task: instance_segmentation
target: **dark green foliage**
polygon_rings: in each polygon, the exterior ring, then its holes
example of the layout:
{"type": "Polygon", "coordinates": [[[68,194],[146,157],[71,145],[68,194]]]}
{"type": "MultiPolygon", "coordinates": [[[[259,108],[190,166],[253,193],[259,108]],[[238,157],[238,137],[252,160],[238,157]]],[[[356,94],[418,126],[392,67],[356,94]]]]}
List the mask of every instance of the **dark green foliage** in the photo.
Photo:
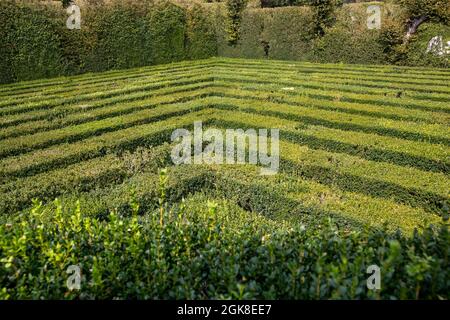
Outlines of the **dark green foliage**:
{"type": "Polygon", "coordinates": [[[293,6],[306,5],[311,1],[309,0],[261,0],[261,7],[266,8],[280,7],[287,6],[293,6]]]}
{"type": "Polygon", "coordinates": [[[148,16],[147,26],[148,30],[148,36],[146,41],[147,47],[147,51],[150,55],[152,63],[156,63],[157,64],[181,60],[186,58],[185,46],[186,26],[186,13],[184,9],[176,5],[169,2],[163,2],[152,8],[148,16]]]}
{"type": "Polygon", "coordinates": [[[242,20],[240,24],[240,40],[234,45],[229,45],[229,35],[226,31],[226,13],[221,11],[217,17],[216,16],[218,35],[218,52],[219,56],[254,58],[261,58],[265,57],[264,47],[261,40],[268,40],[262,36],[262,32],[265,30],[265,26],[267,22],[266,16],[259,10],[247,10],[243,12],[242,20]]]}
{"type": "Polygon", "coordinates": [[[81,30],[70,30],[66,28],[67,12],[62,8],[48,7],[39,3],[18,4],[11,1],[1,1],[0,6],[0,16],[3,22],[0,28],[1,39],[0,50],[2,58],[0,62],[0,83],[4,83],[85,72],[121,69],[182,60],[188,58],[194,59],[210,57],[217,54],[217,42],[215,36],[213,15],[196,5],[189,10],[167,1],[155,3],[151,1],[138,4],[123,3],[117,0],[109,4],[93,3],[81,8],[82,19],[81,30]]]}
{"type": "Polygon", "coordinates": [[[247,5],[247,0],[226,0],[227,19],[226,30],[228,34],[228,43],[231,45],[236,45],[240,37],[241,22],[242,18],[242,14],[247,5]]]}
{"type": "Polygon", "coordinates": [[[379,42],[384,48],[385,57],[387,62],[404,65],[447,67],[449,64],[448,55],[438,56],[426,52],[428,43],[434,36],[443,36],[443,46],[444,48],[450,35],[449,31],[450,15],[450,2],[438,0],[398,0],[397,2],[402,6],[401,17],[395,21],[390,21],[384,24],[380,35],[379,42]]]}
{"type": "Polygon", "coordinates": [[[13,34],[14,27],[13,22],[15,18],[16,13],[16,9],[11,4],[0,2],[0,19],[1,23],[0,28],[0,39],[3,39],[0,43],[0,83],[6,83],[14,81],[14,73],[12,63],[13,46],[11,42],[10,38],[13,34]]]}
{"type": "Polygon", "coordinates": [[[322,62],[345,63],[358,63],[362,64],[367,63],[382,64],[385,60],[382,44],[379,43],[380,30],[367,30],[366,23],[366,16],[365,12],[356,10],[351,11],[349,10],[341,9],[337,20],[332,27],[327,27],[324,35],[314,40],[314,60],[322,62]]]}
{"type": "Polygon", "coordinates": [[[215,21],[212,13],[208,11],[200,5],[193,5],[188,12],[187,21],[187,55],[189,59],[202,59],[217,55],[217,43],[216,34],[214,28],[215,21]]]}
{"type": "Polygon", "coordinates": [[[18,6],[8,1],[0,2],[0,12],[2,24],[0,28],[1,39],[0,48],[1,55],[0,68],[1,72],[0,79],[1,82],[8,82],[20,80],[26,80],[56,76],[64,72],[65,68],[60,39],[54,31],[57,27],[45,7],[38,9],[34,9],[24,6],[18,6]]]}
{"type": "MultiPolygon", "coordinates": [[[[168,1],[155,3],[151,0],[137,3],[114,1],[109,4],[93,2],[81,7],[82,19],[81,30],[70,30],[66,28],[67,11],[61,6],[51,6],[38,2],[19,2],[5,0],[0,2],[0,35],[2,40],[0,44],[0,83],[4,83],[85,72],[126,68],[187,59],[205,58],[216,55],[236,57],[357,63],[391,63],[407,65],[418,65],[447,66],[448,59],[423,54],[424,37],[431,35],[430,27],[423,26],[407,45],[402,45],[408,18],[426,15],[430,21],[440,21],[442,28],[432,29],[441,34],[448,24],[449,5],[447,1],[433,0],[404,1],[407,16],[383,17],[382,31],[368,30],[348,19],[348,10],[356,14],[361,22],[366,20],[365,4],[351,4],[335,11],[340,1],[326,0],[311,1],[312,6],[257,9],[245,9],[246,0],[230,0],[227,4],[186,6],[182,7],[168,1]]],[[[399,12],[397,8],[388,10],[399,12]]]]}
{"type": "Polygon", "coordinates": [[[318,36],[324,36],[326,28],[328,28],[332,26],[336,19],[335,13],[336,5],[337,5],[336,0],[311,0],[310,3],[312,7],[313,11],[313,19],[315,22],[315,34],[318,36]]]}
{"type": "MultiPolygon", "coordinates": [[[[219,32],[218,43],[219,41],[219,55],[235,57],[256,58],[267,58],[293,60],[304,60],[308,58],[311,52],[312,44],[314,22],[309,8],[298,7],[297,8],[258,9],[244,11],[242,18],[240,35],[241,39],[233,46],[229,46],[227,42],[227,35],[219,32]]],[[[222,20],[219,16],[218,21],[222,20]]]]}
{"type": "MultiPolygon", "coordinates": [[[[448,65],[446,57],[434,57],[430,54],[425,54],[426,49],[425,38],[429,41],[435,35],[443,35],[444,42],[448,40],[446,34],[446,27],[443,23],[438,27],[433,27],[433,36],[430,28],[424,25],[419,29],[419,33],[408,46],[402,46],[405,30],[405,21],[400,9],[386,5],[382,5],[382,30],[368,30],[366,24],[367,19],[366,4],[358,4],[339,7],[336,1],[333,10],[325,10],[324,3],[317,3],[317,6],[264,9],[248,9],[243,12],[240,31],[240,39],[235,46],[229,46],[227,42],[227,35],[218,28],[219,56],[253,58],[269,58],[287,60],[301,60],[321,62],[335,62],[369,64],[389,64],[433,66],[444,67],[448,65]],[[319,20],[316,15],[322,15],[329,18],[319,20]],[[318,25],[318,21],[327,21],[318,25]]],[[[219,26],[224,17],[224,12],[217,18],[219,26]]]]}
{"type": "Polygon", "coordinates": [[[429,41],[434,37],[438,36],[442,37],[442,46],[445,47],[450,39],[450,25],[427,22],[419,26],[418,32],[414,40],[408,45],[408,49],[404,54],[403,64],[410,65],[426,66],[445,67],[449,68],[450,62],[447,56],[440,56],[430,52],[426,53],[429,41]]]}
{"type": "Polygon", "coordinates": [[[383,55],[388,63],[395,64],[401,64],[405,59],[406,47],[402,46],[403,42],[404,32],[404,26],[399,23],[390,23],[383,26],[379,36],[378,42],[379,42],[383,49],[383,55]]]}
{"type": "Polygon", "coordinates": [[[269,44],[268,57],[272,59],[295,60],[308,59],[313,47],[313,33],[315,22],[311,13],[311,8],[303,7],[305,8],[281,8],[273,12],[268,24],[264,28],[264,39],[269,44]]]}
{"type": "Polygon", "coordinates": [[[402,7],[406,9],[406,13],[409,18],[412,19],[418,18],[424,16],[428,19],[438,22],[449,23],[450,21],[450,2],[447,0],[396,0],[402,7]]]}
{"type": "Polygon", "coordinates": [[[145,19],[137,12],[126,6],[118,6],[110,8],[106,8],[97,14],[96,18],[89,27],[93,34],[93,38],[97,40],[92,50],[86,60],[87,70],[100,71],[115,69],[121,69],[134,67],[151,64],[150,54],[146,54],[144,43],[145,43],[145,19]]]}

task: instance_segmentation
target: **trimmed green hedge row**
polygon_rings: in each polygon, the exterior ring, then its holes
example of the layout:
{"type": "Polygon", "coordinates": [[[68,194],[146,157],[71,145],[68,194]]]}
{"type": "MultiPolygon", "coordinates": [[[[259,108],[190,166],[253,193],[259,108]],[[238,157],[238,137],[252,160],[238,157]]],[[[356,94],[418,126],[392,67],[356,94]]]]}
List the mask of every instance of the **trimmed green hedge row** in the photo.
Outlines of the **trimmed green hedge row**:
{"type": "MultiPolygon", "coordinates": [[[[7,214],[26,208],[34,197],[50,200],[57,196],[109,188],[108,179],[119,188],[130,176],[122,165],[116,166],[116,157],[125,151],[133,152],[140,145],[156,145],[169,140],[171,130],[192,125],[195,120],[202,120],[206,126],[213,125],[221,129],[232,127],[249,127],[280,128],[282,135],[280,143],[282,166],[280,174],[287,173],[295,185],[287,191],[283,180],[255,184],[251,177],[248,184],[240,173],[226,181],[215,176],[216,181],[224,186],[198,185],[199,190],[215,190],[223,195],[236,195],[238,205],[269,214],[279,212],[301,217],[331,216],[379,227],[382,220],[409,230],[429,219],[433,221],[448,210],[446,187],[448,172],[448,108],[443,101],[432,101],[433,97],[442,100],[450,95],[442,91],[449,72],[445,70],[419,68],[324,65],[301,62],[262,61],[215,58],[189,66],[189,62],[96,75],[93,82],[85,76],[44,81],[45,85],[37,87],[35,82],[3,86],[1,91],[7,102],[0,107],[5,116],[0,121],[3,125],[0,134],[5,138],[0,143],[0,190],[4,196],[0,202],[0,211],[7,214]],[[31,93],[41,91],[50,93],[40,99],[33,97],[31,93]],[[414,93],[412,85],[418,86],[423,79],[422,93],[414,93]],[[100,84],[105,88],[96,95],[90,90],[100,84]],[[228,185],[237,185],[236,190],[250,190],[239,194],[228,185]],[[132,80],[119,80],[128,73],[132,74],[132,80]],[[66,94],[59,94],[62,85],[70,91],[66,94]],[[17,92],[23,92],[20,98],[9,100],[17,92]],[[252,193],[256,196],[246,199],[238,197],[252,193]],[[387,91],[377,86],[381,84],[392,87],[387,91]],[[400,97],[394,95],[399,89],[406,93],[400,97]],[[264,204],[263,198],[274,199],[270,204],[264,204]],[[322,78],[328,79],[327,83],[320,83],[322,78]],[[380,106],[372,106],[378,101],[382,102],[380,106]]],[[[181,188],[180,198],[187,188],[181,188]]]]}
{"type": "MultiPolygon", "coordinates": [[[[377,162],[381,159],[372,159],[368,156],[358,154],[357,158],[350,152],[335,149],[336,143],[327,148],[324,143],[318,148],[312,144],[301,140],[300,134],[286,130],[281,130],[282,141],[280,143],[281,165],[282,171],[286,171],[296,176],[314,180],[324,184],[338,185],[342,190],[354,191],[381,198],[394,199],[398,202],[420,208],[428,212],[443,215],[447,214],[448,208],[448,198],[445,189],[447,175],[421,171],[414,168],[402,167],[395,163],[389,164],[394,161],[392,155],[382,162],[377,162]],[[354,167],[354,161],[358,161],[359,167],[354,167]],[[398,176],[402,176],[402,181],[398,181],[398,176]],[[435,184],[431,188],[430,184],[435,184]]],[[[217,124],[225,128],[255,128],[255,124],[264,119],[256,116],[239,114],[239,121],[228,121],[226,116],[218,116],[217,124]]],[[[264,122],[266,126],[271,127],[268,123],[269,118],[264,122]]]]}
{"type": "Polygon", "coordinates": [[[165,80],[181,80],[197,73],[206,73],[212,68],[208,66],[200,67],[195,66],[191,68],[179,68],[173,67],[172,70],[164,72],[164,74],[153,72],[149,73],[141,71],[129,72],[129,77],[124,76],[124,72],[120,75],[115,75],[110,77],[106,76],[100,79],[95,79],[83,81],[82,80],[69,84],[63,84],[42,88],[42,93],[37,97],[35,93],[36,88],[28,88],[20,89],[10,92],[5,92],[0,96],[5,99],[0,103],[0,110],[9,107],[27,104],[40,101],[47,101],[54,98],[61,98],[67,95],[72,94],[76,95],[83,94],[94,93],[98,91],[112,91],[111,84],[113,84],[113,88],[119,85],[123,86],[126,84],[138,84],[145,80],[144,83],[156,83],[165,80]]]}
{"type": "Polygon", "coordinates": [[[98,108],[88,108],[90,112],[85,114],[82,110],[76,110],[75,108],[59,109],[47,113],[47,118],[41,114],[37,115],[33,118],[28,116],[23,119],[16,118],[15,122],[9,122],[7,126],[0,131],[0,138],[3,139],[16,137],[46,131],[58,129],[72,125],[80,124],[96,120],[100,120],[121,115],[126,115],[141,110],[154,108],[158,106],[174,103],[188,102],[197,99],[203,98],[211,95],[212,84],[204,83],[177,87],[175,86],[168,89],[155,90],[152,96],[138,101],[134,100],[128,102],[124,101],[123,103],[110,105],[107,104],[98,108]],[[55,121],[58,115],[66,115],[62,120],[55,121]]]}

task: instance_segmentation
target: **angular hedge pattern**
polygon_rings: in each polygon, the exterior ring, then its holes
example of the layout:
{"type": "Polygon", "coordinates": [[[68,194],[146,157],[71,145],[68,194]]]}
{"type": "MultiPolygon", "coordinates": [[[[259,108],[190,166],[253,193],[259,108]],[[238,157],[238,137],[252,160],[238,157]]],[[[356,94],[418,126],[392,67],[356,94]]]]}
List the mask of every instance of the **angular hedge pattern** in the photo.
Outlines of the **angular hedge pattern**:
{"type": "Polygon", "coordinates": [[[134,69],[0,85],[0,299],[33,298],[180,298],[423,299],[448,298],[450,285],[448,266],[449,246],[448,220],[449,208],[448,186],[450,143],[448,128],[450,117],[448,84],[450,73],[448,69],[310,63],[220,58],[210,58],[134,69]],[[280,128],[280,172],[274,176],[261,176],[257,167],[249,165],[223,166],[214,165],[172,166],[170,134],[179,127],[192,130],[193,122],[203,120],[204,127],[225,130],[231,128],[280,128]],[[84,275],[81,291],[67,291],[65,270],[72,264],[79,265],[84,275]],[[367,267],[374,263],[382,268],[382,291],[370,291],[366,289],[367,267]],[[158,168],[168,169],[158,175],[158,168]]]}

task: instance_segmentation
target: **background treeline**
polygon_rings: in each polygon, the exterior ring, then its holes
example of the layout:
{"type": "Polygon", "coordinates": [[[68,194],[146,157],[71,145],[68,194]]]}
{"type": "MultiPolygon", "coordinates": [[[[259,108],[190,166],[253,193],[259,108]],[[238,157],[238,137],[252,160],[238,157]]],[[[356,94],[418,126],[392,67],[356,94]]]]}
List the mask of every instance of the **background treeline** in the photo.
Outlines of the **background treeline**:
{"type": "Polygon", "coordinates": [[[396,6],[380,3],[383,7],[383,21],[381,30],[367,30],[367,3],[344,5],[336,3],[331,11],[325,11],[324,17],[318,6],[305,6],[266,8],[250,7],[240,13],[234,24],[234,40],[230,42],[228,29],[229,14],[226,3],[210,3],[187,1],[181,2],[146,0],[141,1],[97,0],[75,1],[81,7],[82,19],[81,30],[70,30],[66,28],[66,21],[69,17],[61,1],[40,1],[0,0],[0,83],[4,83],[88,72],[94,72],[156,64],[187,59],[197,59],[218,56],[305,60],[319,62],[335,62],[377,64],[392,63],[406,65],[448,66],[448,59],[424,53],[427,43],[434,35],[442,35],[444,40],[450,37],[449,23],[426,23],[419,26],[419,31],[407,45],[402,44],[407,18],[405,11],[396,6]]]}

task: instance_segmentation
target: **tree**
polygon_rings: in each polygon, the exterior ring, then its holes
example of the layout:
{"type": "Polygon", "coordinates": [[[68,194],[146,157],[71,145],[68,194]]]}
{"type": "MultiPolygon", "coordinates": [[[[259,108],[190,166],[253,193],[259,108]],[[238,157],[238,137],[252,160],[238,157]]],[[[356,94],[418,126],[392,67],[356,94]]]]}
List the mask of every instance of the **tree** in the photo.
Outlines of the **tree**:
{"type": "Polygon", "coordinates": [[[227,28],[226,30],[228,34],[228,43],[231,45],[236,45],[238,40],[240,39],[240,26],[242,18],[242,11],[246,8],[248,0],[226,0],[227,20],[227,28]]]}
{"type": "Polygon", "coordinates": [[[409,42],[410,38],[415,34],[419,26],[426,21],[440,22],[448,24],[450,21],[450,1],[446,0],[396,0],[406,11],[408,18],[408,22],[407,32],[404,38],[404,43],[409,42]]]}
{"type": "Polygon", "coordinates": [[[315,32],[317,36],[323,36],[325,33],[325,29],[332,26],[335,20],[335,12],[337,5],[341,3],[341,1],[335,0],[309,0],[313,10],[314,19],[316,24],[315,27],[315,32]]]}

